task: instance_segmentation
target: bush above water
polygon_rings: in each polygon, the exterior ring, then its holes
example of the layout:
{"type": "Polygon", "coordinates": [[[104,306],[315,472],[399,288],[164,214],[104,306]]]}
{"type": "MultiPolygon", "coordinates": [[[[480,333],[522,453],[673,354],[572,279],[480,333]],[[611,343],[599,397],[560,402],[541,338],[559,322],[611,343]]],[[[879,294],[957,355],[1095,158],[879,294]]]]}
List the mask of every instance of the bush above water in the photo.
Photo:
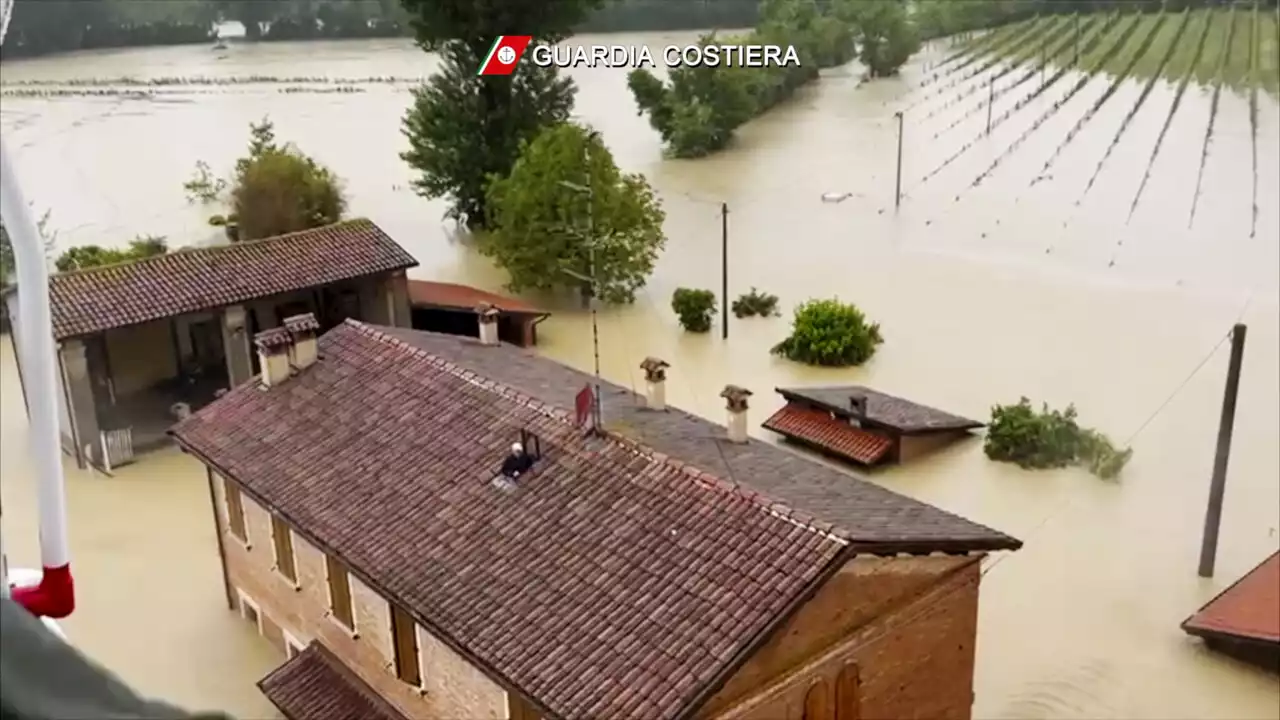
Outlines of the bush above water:
{"type": "Polygon", "coordinates": [[[685,288],[678,288],[673,294],[671,306],[676,313],[683,328],[690,332],[704,333],[710,331],[712,319],[717,311],[715,306],[716,300],[715,294],[709,290],[685,288]]]}
{"type": "Polygon", "coordinates": [[[878,346],[883,343],[879,324],[868,322],[862,311],[852,304],[841,303],[838,299],[809,300],[796,308],[791,335],[773,348],[772,353],[799,362],[822,366],[854,366],[863,364],[873,356],[878,346]]]}
{"type": "Polygon", "coordinates": [[[756,316],[763,317],[771,317],[779,314],[777,308],[779,298],[775,295],[760,292],[753,286],[749,292],[741,295],[732,303],[732,310],[736,318],[744,318],[756,316]]]}
{"type": "Polygon", "coordinates": [[[1108,438],[1094,430],[1080,427],[1077,422],[1077,411],[1071,404],[1063,411],[1050,409],[1046,403],[1038,413],[1024,396],[1017,404],[993,407],[984,445],[985,454],[992,460],[1014,463],[1025,469],[1045,469],[1081,465],[1100,478],[1107,479],[1117,477],[1132,455],[1132,449],[1117,450],[1108,438]]]}

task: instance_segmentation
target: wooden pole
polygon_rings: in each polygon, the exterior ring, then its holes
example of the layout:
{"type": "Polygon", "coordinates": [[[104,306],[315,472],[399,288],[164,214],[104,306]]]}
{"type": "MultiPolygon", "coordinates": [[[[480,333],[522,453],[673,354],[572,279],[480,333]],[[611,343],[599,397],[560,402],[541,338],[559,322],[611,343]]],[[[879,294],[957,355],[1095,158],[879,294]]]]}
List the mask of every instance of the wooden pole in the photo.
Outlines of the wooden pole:
{"type": "Polygon", "coordinates": [[[900,207],[901,195],[902,164],[903,152],[904,118],[904,112],[899,110],[896,114],[896,118],[898,122],[897,165],[895,187],[895,212],[900,207]]]}
{"type": "Polygon", "coordinates": [[[1237,323],[1232,330],[1232,342],[1218,435],[1216,452],[1207,506],[1198,573],[1200,577],[1211,578],[1214,573],[1222,509],[1242,363],[1247,327],[1237,323]]]}
{"type": "Polygon", "coordinates": [[[994,101],[994,75],[989,82],[989,94],[988,109],[986,129],[986,135],[990,134],[992,123],[992,117],[994,101]]]}
{"type": "Polygon", "coordinates": [[[729,309],[728,286],[728,216],[729,212],[727,203],[721,203],[722,232],[722,339],[727,339],[729,334],[729,309]]]}

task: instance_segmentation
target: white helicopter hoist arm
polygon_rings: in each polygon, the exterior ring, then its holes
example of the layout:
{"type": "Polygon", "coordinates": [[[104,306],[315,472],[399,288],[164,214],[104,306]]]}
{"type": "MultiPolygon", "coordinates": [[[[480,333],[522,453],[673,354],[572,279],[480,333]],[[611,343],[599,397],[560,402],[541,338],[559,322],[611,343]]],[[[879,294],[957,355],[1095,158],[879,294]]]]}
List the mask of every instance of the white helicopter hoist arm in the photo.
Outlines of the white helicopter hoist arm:
{"type": "MultiPolygon", "coordinates": [[[[11,597],[35,615],[50,618],[66,617],[74,608],[74,587],[70,569],[66,525],[65,493],[58,412],[57,362],[49,297],[49,281],[43,240],[20,189],[4,140],[0,136],[0,218],[11,241],[14,257],[20,317],[14,319],[15,331],[19,326],[24,336],[19,360],[24,370],[29,411],[31,440],[36,473],[42,571],[37,584],[10,585],[6,562],[0,562],[0,584],[11,597]]],[[[14,0],[0,0],[0,45],[3,41],[13,9],[14,0]]]]}

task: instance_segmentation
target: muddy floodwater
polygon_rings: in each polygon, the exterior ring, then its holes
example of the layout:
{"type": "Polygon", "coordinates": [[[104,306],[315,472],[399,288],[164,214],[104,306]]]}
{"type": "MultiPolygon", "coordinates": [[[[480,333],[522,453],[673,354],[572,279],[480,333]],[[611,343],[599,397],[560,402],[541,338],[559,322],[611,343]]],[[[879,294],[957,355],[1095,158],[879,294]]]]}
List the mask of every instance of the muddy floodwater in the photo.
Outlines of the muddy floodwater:
{"type": "MultiPolygon", "coordinates": [[[[979,439],[875,477],[875,481],[1019,536],[1027,547],[989,566],[983,585],[975,713],[980,718],[1277,718],[1280,698],[1278,679],[1206,652],[1177,628],[1185,617],[1280,545],[1280,312],[1280,122],[1274,97],[1260,98],[1257,143],[1258,220],[1250,220],[1253,174],[1248,98],[1223,90],[1194,223],[1189,219],[1211,100],[1205,88],[1188,89],[1131,219],[1129,210],[1175,90],[1159,81],[1085,194],[1085,187],[1141,89],[1126,82],[1044,170],[1065,137],[1108,85],[1100,75],[1050,114],[1075,80],[1069,75],[1019,107],[1040,81],[1034,78],[997,97],[991,134],[971,81],[919,86],[946,52],[926,51],[897,78],[859,86],[858,67],[832,70],[795,100],[745,127],[730,150],[692,163],[663,160],[657,135],[637,116],[621,70],[578,70],[577,114],[600,129],[622,166],[646,174],[665,200],[669,245],[638,303],[600,316],[601,373],[624,386],[637,384],[641,358],[654,354],[672,363],[669,401],[721,420],[720,388],[731,382],[753,389],[756,424],[780,405],[773,387],[807,383],[862,383],[976,418],[1020,396],[1079,408],[1082,420],[1136,451],[1120,482],[1102,482],[1080,470],[1027,472],[985,460],[979,439]],[[675,287],[720,288],[720,201],[730,205],[729,282],[733,296],[755,286],[781,296],[785,309],[814,295],[853,300],[885,328],[886,344],[863,369],[816,370],[771,358],[767,349],[786,333],[787,319],[732,321],[730,339],[680,333],[668,301],[675,287]],[[1238,319],[1250,328],[1215,579],[1200,580],[1196,566],[1227,355],[1223,337],[1238,319]],[[904,201],[895,213],[896,110],[910,107],[904,119],[904,201]],[[831,192],[851,194],[840,204],[819,201],[831,192]]],[[[436,62],[404,42],[382,41],[130,50],[4,63],[3,128],[38,214],[48,209],[60,245],[121,245],[139,234],[166,235],[173,244],[209,241],[208,210],[186,204],[181,187],[198,159],[224,172],[244,148],[248,123],[269,114],[280,138],[295,142],[346,178],[352,212],[378,222],[422,263],[411,275],[500,289],[503,277],[439,222],[445,206],[412,195],[399,128],[411,80],[431,73],[436,62]],[[191,79],[266,76],[260,83],[191,83],[191,79]],[[110,78],[186,78],[137,88],[110,78]]],[[[252,684],[280,658],[224,607],[204,474],[172,450],[146,457],[111,478],[68,469],[71,542],[82,601],[66,628],[71,640],[145,690],[193,707],[220,707],[250,719],[272,712],[252,684]]],[[[16,565],[38,565],[26,418],[10,346],[1,354],[4,539],[16,565]]],[[[591,368],[590,320],[579,310],[559,304],[539,333],[542,352],[581,368],[591,368]]],[[[651,34],[586,41],[663,46],[692,36],[651,34]]]]}

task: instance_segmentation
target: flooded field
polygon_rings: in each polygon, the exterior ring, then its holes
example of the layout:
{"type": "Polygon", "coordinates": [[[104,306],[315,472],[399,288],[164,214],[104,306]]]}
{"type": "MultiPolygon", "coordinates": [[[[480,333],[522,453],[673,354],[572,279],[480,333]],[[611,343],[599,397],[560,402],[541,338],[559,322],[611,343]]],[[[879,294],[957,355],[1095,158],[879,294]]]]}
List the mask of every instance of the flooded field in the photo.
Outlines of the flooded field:
{"type": "MultiPolygon", "coordinates": [[[[721,387],[730,381],[753,389],[756,423],[781,404],[772,387],[806,383],[861,383],[975,417],[1022,395],[1060,405],[1076,402],[1083,420],[1136,449],[1121,481],[1107,484],[1078,471],[1030,473],[986,461],[977,440],[874,478],[885,485],[1020,536],[1027,548],[995,564],[984,579],[975,714],[982,718],[1275,718],[1280,692],[1276,679],[1207,653],[1178,630],[1180,620],[1280,545],[1280,310],[1280,121],[1274,96],[1243,94],[1207,86],[1167,72],[1089,72],[1121,63],[1106,47],[1154,32],[1149,18],[1090,19],[1080,69],[1060,60],[1039,69],[1034,52],[947,61],[957,48],[932,47],[894,79],[862,84],[857,66],[832,70],[795,100],[743,128],[735,146],[706,160],[663,160],[657,137],[635,110],[621,70],[576,70],[578,116],[600,129],[622,166],[645,173],[665,200],[670,243],[636,305],[607,311],[600,317],[601,372],[618,383],[635,386],[646,354],[672,362],[669,401],[719,421],[721,387]],[[753,286],[780,295],[785,308],[811,297],[836,295],[856,302],[885,329],[886,343],[869,366],[851,370],[815,370],[775,359],[767,349],[786,333],[786,318],[732,322],[730,340],[680,333],[668,302],[675,287],[720,287],[720,202],[730,205],[729,284],[734,296],[753,286]],[[1195,568],[1226,357],[1220,341],[1238,318],[1250,326],[1216,579],[1200,581],[1195,568]],[[894,209],[897,110],[904,110],[903,202],[894,209]],[[842,204],[821,203],[826,192],[851,193],[842,204]]],[[[502,276],[440,222],[445,206],[412,195],[399,127],[412,80],[432,73],[436,61],[402,41],[359,42],[127,50],[6,63],[0,120],[38,213],[49,209],[59,245],[123,245],[138,234],[167,235],[174,245],[209,240],[204,209],[186,204],[181,187],[198,159],[226,171],[245,145],[248,123],[269,114],[281,138],[293,141],[345,177],[353,214],[372,217],[420,260],[415,276],[501,288],[502,276]]],[[[84,600],[67,627],[71,639],[146,690],[192,706],[225,708],[247,719],[269,712],[253,684],[277,659],[222,604],[207,492],[195,465],[173,452],[147,457],[110,478],[70,471],[72,550],[84,600]]],[[[22,398],[8,343],[3,343],[0,428],[6,540],[17,564],[35,564],[36,539],[22,398]]],[[[556,314],[539,329],[543,352],[579,367],[591,367],[590,319],[573,308],[546,299],[556,314]]],[[[605,42],[665,45],[691,35],[612,36],[605,42]]],[[[1144,56],[1173,42],[1168,18],[1156,30],[1144,56]]],[[[1193,15],[1176,46],[1207,24],[1193,15]]],[[[1061,24],[1040,35],[1062,46],[1061,24]]]]}

